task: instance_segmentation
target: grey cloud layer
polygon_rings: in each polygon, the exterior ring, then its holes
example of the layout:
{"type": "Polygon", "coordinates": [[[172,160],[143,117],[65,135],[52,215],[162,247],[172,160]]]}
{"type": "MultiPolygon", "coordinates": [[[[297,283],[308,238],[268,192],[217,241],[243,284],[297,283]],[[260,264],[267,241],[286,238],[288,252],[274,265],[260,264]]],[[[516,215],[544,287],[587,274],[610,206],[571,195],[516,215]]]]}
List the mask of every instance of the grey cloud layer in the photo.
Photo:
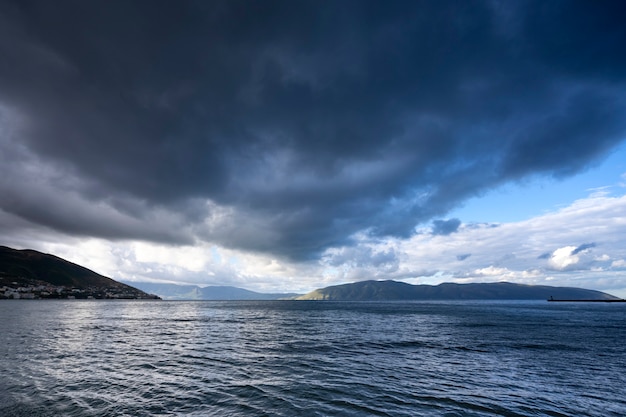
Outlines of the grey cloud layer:
{"type": "Polygon", "coordinates": [[[311,258],[330,246],[348,244],[352,234],[363,230],[374,236],[411,236],[417,224],[439,217],[468,198],[509,181],[537,174],[567,176],[589,167],[626,137],[626,57],[622,50],[626,42],[624,2],[364,2],[262,2],[23,1],[2,3],[0,14],[0,111],[17,129],[0,129],[1,170],[22,181],[0,181],[1,191],[13,198],[0,201],[0,209],[41,225],[76,234],[182,242],[204,239],[231,247],[271,252],[299,259],[311,258]],[[97,220],[90,215],[62,218],[64,194],[69,192],[94,210],[103,205],[110,214],[97,220]],[[42,210],[28,198],[44,187],[55,210],[42,210]],[[59,168],[59,173],[42,175],[27,169],[28,160],[59,168]]]}

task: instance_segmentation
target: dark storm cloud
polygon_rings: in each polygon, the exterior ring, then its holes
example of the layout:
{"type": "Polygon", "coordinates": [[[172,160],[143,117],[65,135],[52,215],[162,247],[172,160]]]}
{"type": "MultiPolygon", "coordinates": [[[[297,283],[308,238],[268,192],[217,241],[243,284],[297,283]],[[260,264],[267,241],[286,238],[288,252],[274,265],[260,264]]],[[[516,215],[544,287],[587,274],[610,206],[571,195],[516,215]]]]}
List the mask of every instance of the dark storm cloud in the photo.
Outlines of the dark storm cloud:
{"type": "Polygon", "coordinates": [[[437,235],[448,235],[457,231],[462,222],[458,219],[454,218],[455,219],[443,220],[437,220],[433,221],[432,234],[437,235]]]}
{"type": "Polygon", "coordinates": [[[460,254],[456,256],[457,260],[459,261],[463,261],[471,256],[471,254],[467,253],[469,254],[460,254]]]}
{"type": "Polygon", "coordinates": [[[368,247],[344,247],[325,257],[326,264],[336,267],[344,265],[349,265],[353,267],[364,268],[372,267],[379,268],[384,268],[388,272],[397,270],[399,262],[396,252],[392,249],[380,251],[375,251],[368,247]]]}
{"type": "Polygon", "coordinates": [[[75,234],[181,242],[201,238],[233,247],[277,253],[300,259],[315,256],[330,246],[350,243],[350,235],[365,230],[372,236],[411,236],[416,225],[443,215],[466,199],[506,182],[537,174],[563,177],[580,171],[604,157],[626,134],[624,2],[512,2],[382,2],[232,1],[165,1],[14,1],[0,4],[0,120],[12,129],[0,128],[0,172],[21,180],[2,181],[0,192],[14,196],[0,201],[0,209],[42,225],[75,234]],[[113,210],[126,221],[87,215],[71,216],[71,201],[64,205],[62,195],[70,191],[81,202],[113,210]],[[39,186],[60,197],[44,199],[55,207],[50,212],[28,201],[39,186]],[[69,175],[31,170],[32,165],[58,168],[69,175]],[[163,223],[152,211],[178,216],[163,223]],[[163,225],[180,225],[168,235],[163,225]]]}
{"type": "Polygon", "coordinates": [[[581,245],[574,249],[571,253],[571,255],[575,255],[588,249],[590,249],[596,247],[596,244],[592,242],[593,243],[586,243],[581,245]]]}

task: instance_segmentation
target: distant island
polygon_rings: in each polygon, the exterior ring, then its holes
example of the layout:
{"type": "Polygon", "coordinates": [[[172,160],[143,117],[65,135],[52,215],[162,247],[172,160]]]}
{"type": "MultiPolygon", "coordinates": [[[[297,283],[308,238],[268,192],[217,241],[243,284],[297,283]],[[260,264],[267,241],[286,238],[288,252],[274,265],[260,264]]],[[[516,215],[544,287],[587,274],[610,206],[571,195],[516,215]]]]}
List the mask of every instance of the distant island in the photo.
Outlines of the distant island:
{"type": "Polygon", "coordinates": [[[375,281],[371,280],[321,288],[296,298],[298,300],[356,301],[426,300],[547,300],[551,298],[555,299],[580,300],[620,300],[618,298],[603,292],[578,288],[515,284],[507,282],[487,283],[470,283],[466,284],[446,283],[435,285],[414,285],[390,280],[384,281],[375,281]]]}
{"type": "Polygon", "coordinates": [[[138,282],[133,282],[125,281],[142,290],[156,295],[165,300],[212,300],[217,301],[240,300],[271,300],[292,299],[300,295],[295,293],[262,293],[232,286],[210,286],[202,287],[195,285],[186,285],[162,283],[138,282]]]}
{"type": "Polygon", "coordinates": [[[158,299],[158,297],[99,274],[86,268],[55,256],[28,249],[24,250],[18,250],[0,245],[0,299],[148,299],[158,299]]]}

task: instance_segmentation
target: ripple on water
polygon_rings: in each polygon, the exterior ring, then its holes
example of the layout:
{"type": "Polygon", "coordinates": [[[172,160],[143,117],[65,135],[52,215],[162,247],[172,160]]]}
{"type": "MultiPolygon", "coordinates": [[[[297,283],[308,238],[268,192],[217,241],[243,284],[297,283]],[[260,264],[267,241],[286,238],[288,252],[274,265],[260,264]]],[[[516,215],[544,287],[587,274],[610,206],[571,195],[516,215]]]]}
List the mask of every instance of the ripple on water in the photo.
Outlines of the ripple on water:
{"type": "Polygon", "coordinates": [[[66,302],[0,303],[5,319],[0,325],[1,350],[0,415],[14,416],[295,416],[531,416],[623,416],[626,409],[626,349],[624,345],[626,314],[625,308],[577,310],[576,334],[572,334],[572,319],[560,305],[556,310],[538,304],[422,303],[333,303],[245,302],[218,303],[66,302]]]}

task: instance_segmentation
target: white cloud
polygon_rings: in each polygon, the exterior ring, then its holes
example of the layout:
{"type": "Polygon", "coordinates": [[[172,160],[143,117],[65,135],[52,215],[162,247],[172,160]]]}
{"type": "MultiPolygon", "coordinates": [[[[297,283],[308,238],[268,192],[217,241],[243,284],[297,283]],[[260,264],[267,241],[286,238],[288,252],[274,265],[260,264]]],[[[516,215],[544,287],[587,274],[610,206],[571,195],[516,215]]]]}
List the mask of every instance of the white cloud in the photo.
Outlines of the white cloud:
{"type": "Polygon", "coordinates": [[[489,266],[489,267],[478,269],[473,272],[477,276],[498,277],[502,277],[510,274],[510,271],[506,268],[500,268],[492,266],[489,266]]]}
{"type": "Polygon", "coordinates": [[[626,260],[622,259],[611,262],[611,267],[613,268],[626,268],[626,260]]]}
{"type": "Polygon", "coordinates": [[[580,259],[578,256],[571,254],[576,248],[576,246],[567,246],[555,250],[549,260],[549,264],[553,267],[558,270],[563,270],[570,266],[578,263],[580,259]]]}

